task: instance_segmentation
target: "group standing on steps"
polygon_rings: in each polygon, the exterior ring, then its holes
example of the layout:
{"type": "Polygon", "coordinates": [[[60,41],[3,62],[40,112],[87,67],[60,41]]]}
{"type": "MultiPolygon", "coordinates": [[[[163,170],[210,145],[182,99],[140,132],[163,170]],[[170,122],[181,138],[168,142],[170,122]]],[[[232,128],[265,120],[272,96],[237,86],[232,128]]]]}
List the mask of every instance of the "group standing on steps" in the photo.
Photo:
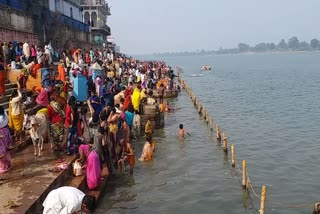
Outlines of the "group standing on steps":
{"type": "MultiPolygon", "coordinates": [[[[139,161],[152,161],[155,148],[155,143],[152,138],[154,128],[150,117],[145,126],[141,127],[141,120],[140,115],[143,110],[143,106],[148,105],[156,106],[157,112],[171,111],[169,105],[163,103],[164,94],[166,90],[178,90],[177,85],[174,81],[173,70],[163,62],[153,61],[140,61],[123,55],[103,50],[90,51],[89,58],[86,51],[77,48],[70,51],[64,51],[63,57],[59,63],[57,75],[49,84],[43,84],[33,90],[39,94],[36,100],[37,106],[37,111],[45,114],[49,122],[48,127],[50,135],[44,142],[52,143],[52,148],[58,159],[64,154],[77,156],[76,162],[86,173],[86,182],[88,189],[97,189],[102,178],[101,173],[103,168],[107,168],[108,173],[112,173],[116,168],[121,173],[125,172],[128,165],[131,176],[133,174],[136,158],[132,141],[140,138],[142,128],[145,138],[145,142],[139,161]],[[87,104],[88,108],[78,102],[74,94],[74,83],[70,77],[76,78],[80,73],[88,80],[88,84],[77,90],[86,90],[88,95],[87,104]],[[98,64],[102,69],[102,74],[94,77],[94,68],[98,64]],[[85,129],[89,134],[90,138],[86,139],[84,135],[85,129]],[[155,90],[159,95],[159,100],[153,96],[155,90]],[[88,63],[83,66],[83,62],[88,63]]],[[[9,105],[9,116],[0,113],[0,124],[3,117],[8,119],[3,121],[8,124],[0,128],[0,168],[1,172],[9,171],[11,158],[8,149],[11,144],[11,137],[9,129],[14,130],[15,142],[23,137],[24,130],[28,122],[24,120],[24,96],[21,92],[26,90],[25,83],[30,75],[35,75],[34,69],[49,66],[52,62],[52,57],[45,51],[43,56],[36,60],[32,58],[20,63],[28,70],[18,80],[18,89],[12,93],[9,105]]],[[[40,126],[45,124],[37,124],[33,123],[28,126],[40,126]]]]}

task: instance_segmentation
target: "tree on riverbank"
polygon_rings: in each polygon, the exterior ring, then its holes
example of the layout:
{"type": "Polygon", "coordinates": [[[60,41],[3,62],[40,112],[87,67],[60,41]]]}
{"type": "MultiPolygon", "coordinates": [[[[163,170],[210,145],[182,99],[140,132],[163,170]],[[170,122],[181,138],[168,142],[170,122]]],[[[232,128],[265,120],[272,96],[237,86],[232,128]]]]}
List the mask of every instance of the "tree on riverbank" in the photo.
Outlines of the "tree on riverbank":
{"type": "Polygon", "coordinates": [[[273,52],[280,52],[303,51],[315,51],[320,50],[320,42],[317,38],[312,39],[309,43],[305,41],[299,41],[298,37],[294,36],[287,40],[281,39],[277,45],[274,43],[260,43],[256,45],[252,46],[245,43],[239,43],[237,48],[219,48],[219,50],[203,50],[205,49],[194,51],[177,52],[157,53],[153,55],[160,56],[178,56],[201,55],[224,54],[254,53],[273,52]]]}

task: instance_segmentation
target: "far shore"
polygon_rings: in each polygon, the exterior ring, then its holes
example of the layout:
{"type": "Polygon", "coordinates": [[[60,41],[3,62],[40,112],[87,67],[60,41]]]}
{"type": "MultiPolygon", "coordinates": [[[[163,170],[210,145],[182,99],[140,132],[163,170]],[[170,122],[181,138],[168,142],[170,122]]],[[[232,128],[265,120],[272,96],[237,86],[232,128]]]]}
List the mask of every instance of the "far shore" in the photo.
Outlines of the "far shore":
{"type": "Polygon", "coordinates": [[[214,56],[233,55],[246,55],[265,54],[286,54],[305,53],[320,53],[320,50],[315,50],[311,51],[275,51],[257,52],[247,52],[233,53],[217,54],[219,53],[202,54],[198,53],[182,54],[169,54],[171,53],[165,54],[146,54],[145,56],[152,55],[150,56],[159,57],[171,57],[190,56],[214,56]]]}

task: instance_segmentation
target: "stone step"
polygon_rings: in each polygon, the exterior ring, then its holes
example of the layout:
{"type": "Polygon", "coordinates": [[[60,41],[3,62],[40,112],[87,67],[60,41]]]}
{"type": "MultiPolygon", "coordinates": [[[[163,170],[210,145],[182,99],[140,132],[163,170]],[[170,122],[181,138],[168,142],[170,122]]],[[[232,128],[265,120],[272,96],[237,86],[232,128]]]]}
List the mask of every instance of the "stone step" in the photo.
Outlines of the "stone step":
{"type": "Polygon", "coordinates": [[[17,88],[17,84],[6,83],[5,86],[6,91],[7,90],[13,88],[17,88]]]}
{"type": "Polygon", "coordinates": [[[6,110],[4,111],[8,112],[9,103],[9,99],[8,101],[4,101],[2,102],[1,100],[1,106],[6,110]]]}
{"type": "Polygon", "coordinates": [[[100,182],[98,187],[93,190],[89,190],[87,187],[86,182],[86,176],[85,174],[81,176],[75,176],[71,174],[72,175],[68,177],[63,184],[63,186],[71,186],[77,188],[82,191],[86,194],[91,195],[96,197],[97,202],[101,199],[104,188],[106,185],[109,175],[108,170],[106,166],[104,166],[101,173],[103,179],[100,182]]]}
{"type": "Polygon", "coordinates": [[[27,135],[21,140],[23,141],[16,142],[14,141],[14,137],[12,136],[13,143],[12,147],[9,148],[11,155],[22,151],[30,145],[32,144],[31,136],[27,135]]]}
{"type": "MultiPolygon", "coordinates": [[[[21,210],[17,209],[16,208],[17,213],[27,213],[31,214],[36,213],[42,213],[43,208],[42,204],[49,192],[53,190],[62,186],[63,186],[63,182],[69,177],[72,172],[72,164],[75,160],[75,157],[71,156],[68,156],[64,157],[65,161],[63,162],[68,164],[68,168],[60,172],[54,174],[56,174],[56,175],[54,179],[50,178],[45,185],[41,184],[42,188],[37,187],[33,187],[34,189],[33,194],[34,192],[34,197],[30,200],[25,200],[24,203],[24,207],[21,207],[21,210]]],[[[50,161],[52,162],[48,164],[52,169],[54,167],[55,163],[55,161],[50,161]]],[[[52,173],[46,170],[47,171],[46,173],[52,173]]]]}
{"type": "MultiPolygon", "coordinates": [[[[30,113],[31,111],[32,113],[33,108],[36,107],[37,103],[36,105],[36,102],[31,102],[33,103],[30,103],[26,105],[25,106],[25,113],[29,115],[30,113]]],[[[9,109],[8,110],[9,106],[9,101],[8,101],[1,103],[1,105],[5,110],[7,113],[9,109]]]]}
{"type": "Polygon", "coordinates": [[[97,202],[99,202],[103,195],[103,192],[107,183],[108,179],[109,176],[107,167],[105,165],[101,173],[103,179],[100,182],[98,187],[93,190],[84,190],[85,194],[95,196],[97,202]]]}
{"type": "Polygon", "coordinates": [[[6,94],[4,97],[0,98],[0,103],[2,106],[2,103],[7,102],[10,100],[10,94],[6,94]]]}
{"type": "Polygon", "coordinates": [[[71,172],[69,176],[67,178],[63,183],[63,186],[71,186],[79,189],[82,190],[85,188],[86,182],[85,175],[78,176],[74,176],[72,172],[71,172]]]}

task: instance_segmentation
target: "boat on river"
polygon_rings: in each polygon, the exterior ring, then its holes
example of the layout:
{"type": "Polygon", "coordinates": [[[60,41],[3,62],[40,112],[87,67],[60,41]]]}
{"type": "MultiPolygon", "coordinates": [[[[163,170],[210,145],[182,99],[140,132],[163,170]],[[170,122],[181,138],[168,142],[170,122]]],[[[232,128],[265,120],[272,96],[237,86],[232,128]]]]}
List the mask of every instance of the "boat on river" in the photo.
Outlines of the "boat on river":
{"type": "Polygon", "coordinates": [[[211,66],[207,65],[203,65],[202,68],[202,70],[211,70],[211,66]]]}
{"type": "Polygon", "coordinates": [[[190,76],[195,77],[203,77],[203,74],[193,74],[190,76]]]}

